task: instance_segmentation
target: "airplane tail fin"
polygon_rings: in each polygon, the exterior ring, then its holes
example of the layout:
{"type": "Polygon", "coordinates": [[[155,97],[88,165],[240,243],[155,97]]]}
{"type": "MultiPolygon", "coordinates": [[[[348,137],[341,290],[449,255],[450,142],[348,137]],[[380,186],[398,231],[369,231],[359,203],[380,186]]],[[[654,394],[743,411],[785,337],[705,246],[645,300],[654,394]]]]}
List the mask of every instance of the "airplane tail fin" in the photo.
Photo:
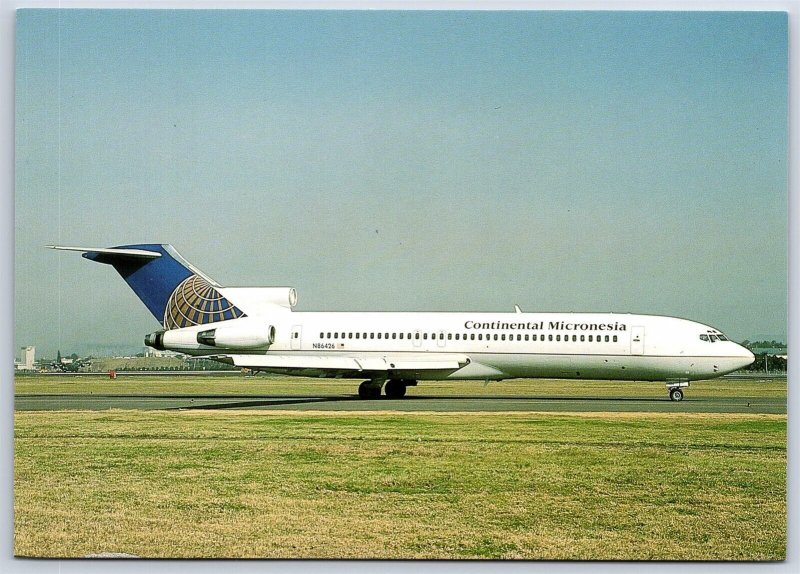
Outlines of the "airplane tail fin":
{"type": "Polygon", "coordinates": [[[54,249],[82,252],[83,257],[93,261],[112,265],[166,330],[232,319],[244,316],[243,312],[222,296],[218,290],[220,286],[188,262],[170,244],[137,244],[106,248],[91,248],[56,246],[47,246],[54,249]]]}

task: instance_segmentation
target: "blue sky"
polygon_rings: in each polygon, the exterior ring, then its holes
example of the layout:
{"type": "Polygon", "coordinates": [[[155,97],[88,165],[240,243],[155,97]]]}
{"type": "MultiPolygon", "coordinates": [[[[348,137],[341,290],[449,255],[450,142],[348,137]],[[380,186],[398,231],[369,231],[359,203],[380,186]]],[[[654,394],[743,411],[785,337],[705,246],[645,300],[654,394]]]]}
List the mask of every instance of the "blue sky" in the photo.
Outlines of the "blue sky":
{"type": "Polygon", "coordinates": [[[103,246],[142,242],[167,242],[224,285],[293,285],[300,291],[299,310],[504,310],[637,312],[683,316],[720,327],[735,339],[787,337],[787,22],[783,13],[248,11],[88,11],[26,10],[18,13],[16,91],[16,344],[81,353],[106,345],[137,346],[157,322],[110,268],[41,248],[48,243],[103,246]]]}

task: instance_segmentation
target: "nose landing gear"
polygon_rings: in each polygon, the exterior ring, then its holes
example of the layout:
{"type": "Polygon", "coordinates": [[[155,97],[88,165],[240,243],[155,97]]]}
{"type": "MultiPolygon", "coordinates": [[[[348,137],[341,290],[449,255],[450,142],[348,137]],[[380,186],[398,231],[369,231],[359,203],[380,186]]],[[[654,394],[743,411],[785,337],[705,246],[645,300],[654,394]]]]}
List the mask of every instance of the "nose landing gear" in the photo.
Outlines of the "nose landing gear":
{"type": "Polygon", "coordinates": [[[689,381],[668,381],[666,384],[669,394],[670,400],[677,402],[681,401],[684,397],[684,393],[682,389],[689,386],[689,381]]]}
{"type": "Polygon", "coordinates": [[[671,400],[677,402],[682,400],[683,398],[683,391],[678,388],[674,388],[669,391],[669,395],[671,400]]]}

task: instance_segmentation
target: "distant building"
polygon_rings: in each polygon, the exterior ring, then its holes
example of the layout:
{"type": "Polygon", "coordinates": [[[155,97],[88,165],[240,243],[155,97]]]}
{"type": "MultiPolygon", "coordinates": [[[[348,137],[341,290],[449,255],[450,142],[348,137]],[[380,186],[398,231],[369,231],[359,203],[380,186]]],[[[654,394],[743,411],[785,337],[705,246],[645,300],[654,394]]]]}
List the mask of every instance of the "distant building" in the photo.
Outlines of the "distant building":
{"type": "Polygon", "coordinates": [[[30,371],[34,370],[35,366],[35,346],[27,346],[21,348],[21,359],[19,362],[15,362],[15,370],[30,371]]]}
{"type": "Polygon", "coordinates": [[[172,351],[165,350],[161,351],[154,349],[150,347],[146,347],[144,351],[144,357],[182,357],[183,355],[179,353],[172,351]]]}

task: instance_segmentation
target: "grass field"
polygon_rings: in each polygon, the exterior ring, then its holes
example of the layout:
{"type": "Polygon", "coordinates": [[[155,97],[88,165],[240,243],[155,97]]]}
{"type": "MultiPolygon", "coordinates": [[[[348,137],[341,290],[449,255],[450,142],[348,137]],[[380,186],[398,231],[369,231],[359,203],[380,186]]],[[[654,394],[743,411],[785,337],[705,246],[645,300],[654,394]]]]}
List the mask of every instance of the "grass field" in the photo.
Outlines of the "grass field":
{"type": "MultiPolygon", "coordinates": [[[[145,557],[469,558],[549,559],[780,560],[786,555],[786,415],[759,414],[614,413],[444,413],[235,411],[73,411],[15,413],[15,555],[72,557],[115,551],[145,557]]],[[[354,392],[352,382],[236,378],[120,380],[48,377],[15,380],[15,392],[176,392],[176,383],[186,392],[308,392],[354,392]]],[[[693,385],[692,393],[786,393],[786,382],[715,381],[693,385]]],[[[611,393],[643,392],[635,383],[568,384],[537,381],[535,392],[611,393]]],[[[425,393],[520,393],[529,380],[483,385],[426,384],[425,393]]],[[[663,386],[646,384],[653,396],[664,394],[663,386]]]]}

